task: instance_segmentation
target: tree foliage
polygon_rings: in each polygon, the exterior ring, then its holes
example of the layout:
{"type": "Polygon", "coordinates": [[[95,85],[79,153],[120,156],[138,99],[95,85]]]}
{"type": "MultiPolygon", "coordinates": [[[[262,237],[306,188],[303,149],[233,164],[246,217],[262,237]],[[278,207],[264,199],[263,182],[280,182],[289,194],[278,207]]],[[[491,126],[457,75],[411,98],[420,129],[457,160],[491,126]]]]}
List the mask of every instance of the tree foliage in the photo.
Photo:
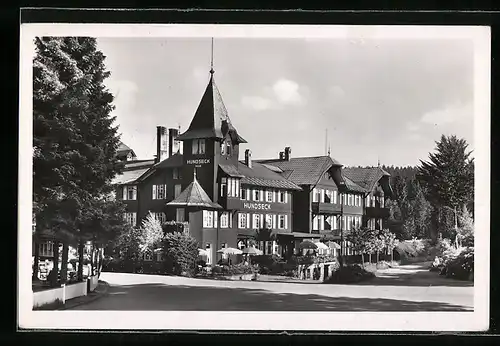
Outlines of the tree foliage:
{"type": "Polygon", "coordinates": [[[115,118],[111,116],[113,96],[105,87],[104,81],[110,74],[105,68],[103,54],[98,50],[95,38],[71,37],[42,37],[35,40],[36,52],[33,64],[33,118],[34,123],[33,156],[34,212],[36,216],[37,230],[50,229],[58,231],[58,237],[75,238],[81,237],[81,227],[92,223],[99,226],[94,230],[107,230],[97,235],[106,239],[110,233],[108,227],[112,229],[116,226],[116,217],[103,213],[114,213],[121,208],[118,203],[104,202],[104,197],[112,190],[111,179],[122,170],[116,158],[116,150],[119,140],[117,128],[113,125],[115,118]]]}
{"type": "Polygon", "coordinates": [[[149,251],[153,253],[155,249],[159,246],[163,238],[164,234],[161,222],[150,212],[149,212],[147,216],[143,219],[140,230],[141,230],[140,243],[140,248],[142,252],[149,251]]]}
{"type": "Polygon", "coordinates": [[[165,258],[165,269],[167,273],[178,275],[185,275],[190,276],[194,274],[196,264],[195,263],[198,256],[198,244],[195,238],[186,233],[175,232],[166,234],[163,241],[163,245],[165,258]]]}

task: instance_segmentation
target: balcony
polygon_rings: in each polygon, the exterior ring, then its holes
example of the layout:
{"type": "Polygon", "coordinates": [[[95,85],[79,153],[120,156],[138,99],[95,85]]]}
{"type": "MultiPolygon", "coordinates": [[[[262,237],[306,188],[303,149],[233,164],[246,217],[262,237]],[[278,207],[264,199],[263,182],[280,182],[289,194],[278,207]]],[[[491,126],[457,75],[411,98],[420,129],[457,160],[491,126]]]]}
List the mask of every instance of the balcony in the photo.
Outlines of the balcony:
{"type": "Polygon", "coordinates": [[[388,218],[390,214],[389,208],[383,207],[367,207],[365,208],[366,212],[366,216],[369,218],[388,218]]]}
{"type": "Polygon", "coordinates": [[[336,214],[340,213],[341,209],[341,208],[340,204],[325,203],[317,202],[312,202],[312,212],[316,214],[336,214]]]}

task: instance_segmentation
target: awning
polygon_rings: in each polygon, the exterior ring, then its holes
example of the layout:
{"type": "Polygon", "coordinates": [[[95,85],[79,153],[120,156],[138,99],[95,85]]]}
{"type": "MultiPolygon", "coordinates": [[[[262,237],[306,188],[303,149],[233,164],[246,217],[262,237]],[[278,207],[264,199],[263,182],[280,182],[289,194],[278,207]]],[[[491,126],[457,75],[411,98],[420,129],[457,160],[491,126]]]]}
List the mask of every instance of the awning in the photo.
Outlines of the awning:
{"type": "Polygon", "coordinates": [[[306,233],[304,232],[283,232],[281,233],[277,233],[278,236],[286,236],[296,238],[298,239],[309,238],[319,239],[323,236],[319,234],[306,233]]]}

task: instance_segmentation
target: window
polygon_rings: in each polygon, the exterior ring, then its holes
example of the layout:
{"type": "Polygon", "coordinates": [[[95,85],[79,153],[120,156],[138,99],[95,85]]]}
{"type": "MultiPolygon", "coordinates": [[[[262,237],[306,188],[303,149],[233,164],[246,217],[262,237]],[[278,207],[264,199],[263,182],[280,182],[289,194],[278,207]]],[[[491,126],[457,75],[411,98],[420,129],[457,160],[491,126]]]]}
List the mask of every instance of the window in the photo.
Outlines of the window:
{"type": "Polygon", "coordinates": [[[333,221],[333,216],[326,216],[324,220],[324,225],[323,229],[326,230],[331,230],[334,228],[332,227],[333,221]]]}
{"type": "Polygon", "coordinates": [[[366,199],[366,207],[370,207],[370,196],[367,196],[366,199]]]}
{"type": "Polygon", "coordinates": [[[226,197],[227,193],[227,179],[223,177],[222,179],[221,177],[221,197],[226,197]]]}
{"type": "Polygon", "coordinates": [[[214,212],[212,211],[203,210],[203,227],[206,228],[213,228],[214,226],[214,212]]]}
{"type": "Polygon", "coordinates": [[[177,198],[181,193],[181,184],[176,184],[174,187],[174,198],[177,198]]]}
{"type": "Polygon", "coordinates": [[[54,256],[53,251],[53,245],[54,245],[52,241],[45,241],[47,242],[40,243],[39,246],[39,256],[48,257],[52,257],[54,256]]]}
{"type": "Polygon", "coordinates": [[[185,213],[184,208],[177,208],[176,211],[176,221],[179,222],[184,222],[185,218],[185,213]]]}
{"type": "Polygon", "coordinates": [[[226,155],[231,156],[231,143],[230,141],[226,141],[226,155]]]}
{"type": "Polygon", "coordinates": [[[224,142],[222,142],[221,145],[221,155],[225,155],[226,153],[226,147],[224,142]]]}
{"type": "Polygon", "coordinates": [[[247,214],[245,213],[239,213],[238,216],[238,228],[243,229],[247,228],[247,214]]]}
{"type": "Polygon", "coordinates": [[[278,196],[278,202],[281,203],[286,203],[286,191],[279,191],[278,196]]]}
{"type": "Polygon", "coordinates": [[[326,190],[322,189],[320,191],[320,200],[318,200],[322,203],[326,202],[325,201],[325,191],[326,190]]]}
{"type": "Polygon", "coordinates": [[[313,202],[319,202],[320,194],[319,190],[315,188],[313,190],[313,202]]]}
{"type": "Polygon", "coordinates": [[[238,179],[230,178],[227,179],[228,189],[228,196],[231,197],[239,197],[240,187],[240,183],[238,179]]]}
{"type": "Polygon", "coordinates": [[[259,201],[260,199],[260,191],[258,190],[253,190],[253,200],[255,201],[259,201]]]}
{"type": "Polygon", "coordinates": [[[257,229],[261,228],[262,225],[261,216],[260,214],[253,214],[253,221],[252,226],[253,224],[253,229],[257,229]]]}
{"type": "Polygon", "coordinates": [[[174,168],[173,171],[173,179],[179,179],[179,170],[178,168],[174,168]]]}
{"type": "Polygon", "coordinates": [[[229,224],[229,213],[227,212],[225,212],[221,214],[220,219],[220,227],[223,228],[228,228],[229,224]]]}
{"type": "Polygon", "coordinates": [[[328,190],[325,190],[325,194],[324,201],[326,203],[332,203],[332,191],[328,190]]]}
{"type": "Polygon", "coordinates": [[[313,230],[319,230],[319,216],[317,215],[313,215],[313,230]]]}
{"type": "Polygon", "coordinates": [[[265,224],[266,228],[271,229],[273,228],[273,218],[271,214],[266,214],[265,217],[265,224]]]}
{"type": "Polygon", "coordinates": [[[192,142],[192,154],[205,154],[205,139],[194,139],[192,142]]]}
{"type": "Polygon", "coordinates": [[[384,208],[384,199],[382,196],[380,199],[380,207],[383,208],[384,208]]]}
{"type": "Polygon", "coordinates": [[[240,192],[241,200],[246,200],[247,198],[247,190],[242,188],[240,188],[240,192]]]}
{"type": "Polygon", "coordinates": [[[155,200],[161,200],[166,199],[167,194],[166,193],[166,184],[162,184],[158,185],[153,185],[152,188],[152,199],[155,200]]]}
{"type": "Polygon", "coordinates": [[[335,189],[333,192],[333,203],[335,203],[336,205],[337,201],[337,192],[335,189]]]}
{"type": "Polygon", "coordinates": [[[281,229],[285,229],[286,227],[286,215],[279,215],[278,218],[278,228],[281,229]]]}
{"type": "Polygon", "coordinates": [[[126,222],[133,226],[136,226],[136,213],[134,212],[128,212],[124,214],[124,218],[126,222]]]}
{"type": "Polygon", "coordinates": [[[124,186],[123,189],[123,200],[136,200],[137,198],[137,186],[124,186]]]}
{"type": "Polygon", "coordinates": [[[159,222],[163,224],[166,220],[166,216],[165,213],[161,212],[156,212],[152,214],[154,215],[152,216],[154,216],[156,220],[161,221],[159,222]]]}
{"type": "Polygon", "coordinates": [[[266,241],[266,254],[272,254],[273,250],[273,241],[266,241]]]}

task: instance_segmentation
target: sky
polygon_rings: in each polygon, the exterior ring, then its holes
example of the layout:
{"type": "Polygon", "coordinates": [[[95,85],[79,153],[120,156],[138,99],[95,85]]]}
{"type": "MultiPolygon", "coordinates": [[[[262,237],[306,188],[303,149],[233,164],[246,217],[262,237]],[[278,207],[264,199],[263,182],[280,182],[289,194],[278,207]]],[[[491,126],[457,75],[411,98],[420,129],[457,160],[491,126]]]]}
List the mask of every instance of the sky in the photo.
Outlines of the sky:
{"type": "MultiPolygon", "coordinates": [[[[473,104],[474,90],[473,41],[465,39],[354,39],[214,38],[214,77],[233,125],[248,143],[240,146],[240,157],[250,147],[254,159],[276,158],[289,145],[294,157],[325,155],[325,141],[330,146],[331,156],[345,166],[376,166],[379,159],[381,164],[398,166],[417,165],[420,159],[426,160],[442,134],[465,138],[473,151],[473,104]]],[[[122,141],[134,150],[139,159],[152,158],[155,153],[156,126],[181,127],[181,133],[188,128],[208,82],[211,56],[211,38],[117,38],[98,38],[98,47],[106,57],[105,63],[112,76],[105,82],[115,96],[115,114],[122,141]]]]}

